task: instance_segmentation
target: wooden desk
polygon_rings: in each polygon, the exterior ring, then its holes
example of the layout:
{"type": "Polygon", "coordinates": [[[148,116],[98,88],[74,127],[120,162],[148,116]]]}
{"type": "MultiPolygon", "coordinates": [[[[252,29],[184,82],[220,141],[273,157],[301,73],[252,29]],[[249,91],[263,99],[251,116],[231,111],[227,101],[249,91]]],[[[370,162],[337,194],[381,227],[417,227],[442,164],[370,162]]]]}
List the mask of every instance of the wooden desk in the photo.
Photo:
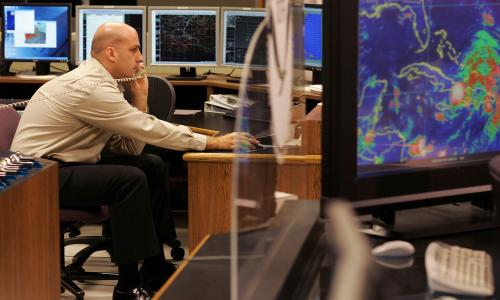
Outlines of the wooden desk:
{"type": "Polygon", "coordinates": [[[42,160],[44,167],[39,170],[34,170],[25,178],[20,178],[8,189],[0,192],[0,299],[60,299],[59,220],[58,181],[58,169],[57,164],[46,160],[42,160]]]}
{"type": "MultiPolygon", "coordinates": [[[[170,82],[175,86],[207,86],[207,100],[210,95],[214,93],[214,89],[218,88],[234,90],[239,90],[240,84],[236,83],[227,82],[226,78],[218,76],[208,76],[207,79],[196,81],[179,81],[171,80],[170,82]]],[[[321,94],[314,93],[310,92],[303,92],[304,97],[308,99],[321,100],[321,94]]],[[[256,90],[261,90],[263,91],[267,89],[267,84],[252,84],[251,87],[256,90]]],[[[165,76],[165,74],[154,74],[160,76],[165,76]]]]}
{"type": "MultiPolygon", "coordinates": [[[[206,152],[202,153],[187,153],[182,157],[188,164],[188,223],[189,249],[193,250],[200,241],[208,234],[229,232],[230,228],[231,194],[233,162],[237,155],[233,153],[215,153],[206,152]]],[[[285,155],[283,164],[277,166],[277,190],[298,195],[299,199],[319,199],[320,195],[321,169],[321,155],[285,155]]],[[[274,160],[274,156],[270,154],[248,154],[243,157],[257,161],[274,160]]]]}

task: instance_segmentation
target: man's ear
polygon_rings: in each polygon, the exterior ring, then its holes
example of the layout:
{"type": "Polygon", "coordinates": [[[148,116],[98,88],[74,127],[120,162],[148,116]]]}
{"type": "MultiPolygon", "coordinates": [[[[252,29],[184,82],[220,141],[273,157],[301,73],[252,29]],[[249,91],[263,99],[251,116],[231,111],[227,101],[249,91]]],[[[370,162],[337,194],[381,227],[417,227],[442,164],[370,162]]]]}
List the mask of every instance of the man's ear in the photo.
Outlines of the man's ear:
{"type": "Polygon", "coordinates": [[[108,47],[106,47],[105,52],[107,59],[113,62],[115,62],[117,59],[117,52],[115,48],[110,46],[108,47]]]}

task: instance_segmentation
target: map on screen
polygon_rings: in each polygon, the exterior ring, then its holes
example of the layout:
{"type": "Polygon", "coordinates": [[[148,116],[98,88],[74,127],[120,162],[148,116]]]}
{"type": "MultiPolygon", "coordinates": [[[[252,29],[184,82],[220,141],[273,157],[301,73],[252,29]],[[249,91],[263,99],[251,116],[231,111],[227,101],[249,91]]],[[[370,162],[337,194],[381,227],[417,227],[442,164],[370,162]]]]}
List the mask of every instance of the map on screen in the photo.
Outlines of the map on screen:
{"type": "Polygon", "coordinates": [[[190,63],[194,64],[199,63],[216,62],[216,48],[217,44],[216,35],[217,28],[216,15],[216,11],[184,11],[180,10],[164,11],[159,10],[155,16],[154,20],[155,24],[154,61],[158,63],[160,62],[181,63],[190,63]]]}
{"type": "Polygon", "coordinates": [[[394,164],[416,164],[420,162],[435,163],[474,159],[478,155],[500,151],[500,2],[496,0],[426,0],[409,1],[387,0],[360,0],[359,9],[358,104],[358,166],[394,164]]]}

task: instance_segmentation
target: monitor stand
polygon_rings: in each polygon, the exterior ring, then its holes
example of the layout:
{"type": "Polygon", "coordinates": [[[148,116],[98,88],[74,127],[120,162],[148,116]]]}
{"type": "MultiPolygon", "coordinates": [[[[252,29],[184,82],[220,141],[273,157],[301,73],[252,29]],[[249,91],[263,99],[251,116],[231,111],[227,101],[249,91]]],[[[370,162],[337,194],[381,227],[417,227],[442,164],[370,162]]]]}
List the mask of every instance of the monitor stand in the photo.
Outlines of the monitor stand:
{"type": "Polygon", "coordinates": [[[205,75],[197,76],[196,73],[196,68],[194,67],[180,67],[180,75],[173,75],[165,77],[169,80],[175,80],[196,81],[203,80],[207,78],[207,76],[205,75]]]}
{"type": "Polygon", "coordinates": [[[63,73],[51,73],[50,70],[50,62],[36,62],[35,65],[35,71],[23,71],[17,72],[15,76],[20,78],[27,79],[31,79],[50,80],[55,78],[62,74],[63,73]]]}
{"type": "Polygon", "coordinates": [[[5,76],[11,76],[16,74],[12,72],[10,72],[10,67],[12,63],[12,61],[10,61],[0,60],[0,75],[5,76]]]}
{"type": "Polygon", "coordinates": [[[63,74],[62,72],[50,72],[50,62],[36,62],[35,65],[35,71],[20,71],[16,73],[16,77],[22,78],[25,79],[31,79],[50,80],[55,78],[63,74]]]}
{"type": "Polygon", "coordinates": [[[318,71],[314,70],[313,72],[312,70],[312,84],[322,84],[322,71],[318,71]]]}
{"type": "Polygon", "coordinates": [[[379,218],[363,216],[363,226],[361,231],[370,235],[393,239],[411,239],[444,235],[480,230],[499,227],[500,225],[497,214],[494,209],[485,209],[474,204],[474,202],[463,202],[457,203],[445,204],[402,210],[387,214],[379,218]]]}

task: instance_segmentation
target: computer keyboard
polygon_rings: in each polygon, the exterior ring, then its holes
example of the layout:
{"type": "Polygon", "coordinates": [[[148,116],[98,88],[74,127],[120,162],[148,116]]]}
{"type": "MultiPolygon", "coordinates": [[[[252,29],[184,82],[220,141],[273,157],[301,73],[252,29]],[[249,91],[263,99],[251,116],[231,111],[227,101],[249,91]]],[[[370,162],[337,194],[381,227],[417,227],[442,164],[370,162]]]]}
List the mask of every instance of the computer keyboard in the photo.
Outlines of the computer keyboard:
{"type": "Polygon", "coordinates": [[[484,251],[465,248],[446,244],[442,242],[431,242],[426,250],[425,257],[425,264],[429,288],[433,291],[449,293],[459,295],[487,297],[493,295],[494,291],[493,269],[491,256],[484,251]]]}
{"type": "Polygon", "coordinates": [[[202,80],[207,79],[207,77],[206,75],[194,76],[180,76],[175,75],[171,76],[167,76],[166,78],[167,80],[176,81],[198,81],[202,80]]]}

